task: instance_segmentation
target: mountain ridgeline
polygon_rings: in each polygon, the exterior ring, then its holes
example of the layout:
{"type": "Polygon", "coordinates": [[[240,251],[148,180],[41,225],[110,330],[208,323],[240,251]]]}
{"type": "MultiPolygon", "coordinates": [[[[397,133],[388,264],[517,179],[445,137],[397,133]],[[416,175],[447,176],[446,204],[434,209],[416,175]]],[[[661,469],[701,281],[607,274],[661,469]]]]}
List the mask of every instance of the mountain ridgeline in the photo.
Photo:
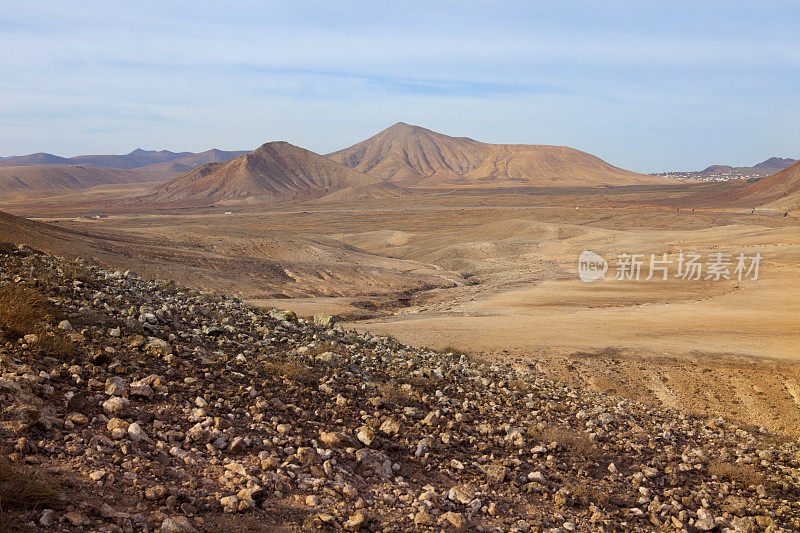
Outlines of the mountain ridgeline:
{"type": "MultiPolygon", "coordinates": [[[[100,185],[163,182],[138,198],[151,204],[210,205],[256,204],[289,201],[347,201],[400,196],[403,189],[414,195],[439,190],[518,188],[523,187],[587,187],[676,184],[682,182],[669,175],[645,175],[616,167],[593,155],[565,146],[484,143],[467,137],[452,137],[417,126],[399,122],[371,137],[347,148],[323,155],[280,141],[268,142],[252,152],[211,150],[202,153],[136,150],[124,155],[93,155],[68,158],[42,153],[25,156],[0,158],[0,192],[5,195],[49,190],[76,191],[100,185]]],[[[753,167],[761,176],[778,171],[777,177],[724,195],[706,197],[711,203],[732,202],[737,205],[794,205],[796,182],[781,176],[796,175],[796,163],[785,175],[782,170],[796,160],[773,157],[753,167]]],[[[704,173],[736,173],[741,168],[716,165],[705,169],[704,173]]]]}
{"type": "Polygon", "coordinates": [[[259,203],[286,200],[307,200],[318,199],[336,201],[400,195],[400,189],[453,188],[489,188],[527,186],[589,186],[664,183],[670,180],[635,173],[615,167],[592,155],[567,147],[536,145],[487,144],[463,137],[452,137],[403,123],[398,123],[370,138],[351,147],[324,156],[284,142],[271,142],[250,153],[220,164],[203,165],[158,187],[142,200],[156,203],[215,204],[259,203]]]}
{"type": "Polygon", "coordinates": [[[498,144],[483,143],[466,137],[454,137],[400,122],[367,139],[348,148],[327,155],[344,165],[402,186],[415,187],[453,187],[576,186],[625,185],[655,183],[665,183],[664,179],[647,176],[618,168],[590,154],[569,147],[540,145],[498,144]]]}
{"type": "Polygon", "coordinates": [[[153,167],[160,169],[172,168],[164,164],[180,165],[173,168],[182,172],[203,164],[211,162],[220,162],[237,157],[248,151],[225,151],[214,149],[199,153],[187,152],[173,152],[165,150],[159,151],[136,149],[127,154],[121,155],[81,155],[68,158],[46,153],[39,153],[21,156],[15,156],[0,158],[0,167],[7,167],[41,165],[78,165],[126,170],[153,167]]]}

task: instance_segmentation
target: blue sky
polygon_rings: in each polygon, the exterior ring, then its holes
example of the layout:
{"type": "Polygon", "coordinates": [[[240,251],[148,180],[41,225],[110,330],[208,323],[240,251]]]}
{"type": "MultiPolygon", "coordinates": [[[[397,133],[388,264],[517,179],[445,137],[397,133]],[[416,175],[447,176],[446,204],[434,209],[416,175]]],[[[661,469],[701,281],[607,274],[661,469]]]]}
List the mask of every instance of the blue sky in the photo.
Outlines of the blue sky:
{"type": "Polygon", "coordinates": [[[795,1],[626,1],[506,2],[500,1],[352,2],[211,2],[196,0],[192,2],[4,2],[0,22],[0,156],[44,151],[66,156],[87,153],[125,153],[134,148],[188,150],[253,148],[267,141],[282,139],[321,153],[345,147],[401,120],[441,132],[491,142],[568,145],[593,153],[617,165],[639,171],[703,168],[711,163],[752,164],[773,156],[800,157],[800,2],[795,1]]]}

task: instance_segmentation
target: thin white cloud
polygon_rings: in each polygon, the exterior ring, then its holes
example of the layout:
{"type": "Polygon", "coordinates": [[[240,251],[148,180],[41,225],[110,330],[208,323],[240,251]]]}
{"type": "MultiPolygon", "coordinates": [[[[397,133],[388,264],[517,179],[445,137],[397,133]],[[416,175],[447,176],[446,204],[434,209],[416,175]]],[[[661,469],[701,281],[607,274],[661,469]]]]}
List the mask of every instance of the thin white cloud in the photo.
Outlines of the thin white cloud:
{"type": "Polygon", "coordinates": [[[209,2],[140,2],[127,4],[40,2],[8,6],[0,17],[0,49],[13,51],[0,54],[0,149],[3,153],[46,150],[66,154],[91,151],[126,151],[138,145],[186,150],[217,145],[249,147],[279,137],[322,151],[334,149],[399,119],[487,140],[570,144],[639,170],[706,164],[708,153],[720,154],[714,161],[746,157],[741,150],[782,155],[800,144],[798,92],[800,81],[800,9],[794,1],[731,4],[719,2],[690,3],[592,2],[587,0],[547,6],[537,2],[416,2],[399,7],[378,2],[240,2],[232,6],[209,2]]]}

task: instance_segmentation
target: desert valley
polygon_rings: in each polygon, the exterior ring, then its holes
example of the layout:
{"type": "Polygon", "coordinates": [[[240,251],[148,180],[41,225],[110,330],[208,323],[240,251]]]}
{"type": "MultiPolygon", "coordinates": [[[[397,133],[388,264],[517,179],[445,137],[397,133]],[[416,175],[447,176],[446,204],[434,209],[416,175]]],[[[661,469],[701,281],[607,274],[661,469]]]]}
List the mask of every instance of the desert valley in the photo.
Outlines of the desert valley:
{"type": "Polygon", "coordinates": [[[282,142],[270,142],[247,154],[213,151],[172,161],[209,162],[170,179],[165,171],[154,186],[150,168],[163,168],[164,162],[126,170],[84,165],[114,156],[86,157],[65,168],[63,159],[22,166],[5,159],[0,208],[30,220],[4,218],[3,237],[67,257],[84,257],[110,266],[235,295],[260,306],[291,309],[303,317],[328,311],[360,331],[391,335],[403,342],[439,348],[450,346],[487,359],[516,365],[575,384],[669,407],[726,415],[795,435],[800,429],[800,319],[798,299],[800,170],[797,164],[757,182],[689,183],[622,170],[588,154],[565,147],[488,144],[399,123],[365,141],[325,156],[282,142]],[[758,280],[616,280],[611,277],[588,285],[578,280],[577,259],[583,249],[611,258],[621,254],[760,253],[763,258],[758,280]]]}
{"type": "MultiPolygon", "coordinates": [[[[800,163],[779,159],[787,167],[765,178],[718,181],[690,180],[627,171],[571,147],[490,144],[399,123],[356,145],[325,155],[276,140],[249,152],[210,151],[199,154],[135,151],[125,156],[87,156],[69,159],[39,154],[0,160],[0,240],[27,247],[10,254],[30,263],[30,249],[120,272],[133,270],[144,279],[169,280],[213,294],[235,296],[251,308],[265,310],[291,332],[296,315],[304,325],[326,320],[367,339],[411,345],[444,361],[454,358],[530,380],[544,380],[657,409],[674,410],[702,419],[730,420],[786,443],[800,436],[800,163]],[[677,258],[696,254],[706,262],[715,253],[729,254],[725,276],[681,276],[677,258]],[[605,278],[582,282],[577,258],[587,249],[607,260],[605,278]],[[731,257],[760,257],[757,274],[741,277],[731,257]],[[623,276],[625,255],[641,257],[641,276],[623,276]],[[657,256],[672,270],[648,279],[648,267],[657,256]]],[[[228,512],[243,512],[252,500],[266,510],[269,527],[285,527],[298,520],[306,527],[383,528],[375,513],[344,512],[346,517],[293,511],[291,505],[245,490],[219,500],[228,512]]],[[[502,525],[481,503],[469,513],[459,512],[459,494],[447,491],[456,505],[446,513],[418,509],[409,515],[414,528],[502,525]]],[[[614,514],[621,503],[599,505],[597,496],[577,496],[570,484],[576,515],[558,513],[567,528],[586,522],[589,529],[628,522],[636,514],[614,514]],[[582,516],[584,502],[594,510],[582,516]]],[[[156,357],[166,346],[188,338],[183,332],[160,336],[160,313],[173,314],[165,304],[149,324],[146,313],[122,326],[130,336],[141,322],[151,343],[139,348],[156,357]]],[[[205,514],[207,522],[163,515],[155,519],[163,531],[186,531],[204,524],[236,531],[243,523],[205,514]]],[[[665,523],[706,530],[731,521],[698,512],[665,523]]],[[[280,376],[306,386],[317,378],[292,377],[297,371],[271,363],[280,376]]],[[[379,416],[380,433],[392,440],[394,417],[379,416]]],[[[60,519],[65,526],[82,527],[92,520],[80,514],[60,519]]],[[[483,494],[515,510],[514,500],[491,491],[483,494]]],[[[130,415],[103,403],[112,422],[130,415]]],[[[203,505],[191,498],[188,516],[203,515],[203,505]]],[[[353,443],[375,448],[362,428],[353,443]]],[[[320,505],[312,496],[299,496],[303,509],[320,505]]],[[[123,525],[133,518],[125,513],[106,517],[123,525]]],[[[670,512],[648,518],[650,526],[664,523],[670,512]]],[[[544,529],[554,520],[545,518],[526,527],[544,529]]],[[[96,339],[103,330],[94,326],[81,332],[96,339]]],[[[223,447],[254,446],[244,441],[225,441],[223,447]]],[[[593,439],[615,435],[605,425],[593,439]]],[[[344,352],[334,340],[325,354],[344,352]]],[[[163,490],[142,480],[148,494],[163,490]]],[[[443,466],[454,482],[463,474],[443,466]]],[[[329,445],[347,435],[330,432],[329,445]]],[[[263,450],[262,468],[273,459],[263,450]]],[[[555,516],[542,508],[530,515],[555,516]]],[[[397,375],[387,383],[410,383],[397,375]]],[[[320,354],[320,339],[308,345],[320,354]]],[[[414,383],[404,393],[416,395],[414,383]]]]}
{"type": "Polygon", "coordinates": [[[668,2],[334,2],[55,2],[6,2],[0,18],[0,194],[0,533],[222,533],[226,532],[477,533],[661,532],[784,533],[800,531],[800,55],[800,5],[794,1],[668,2]]]}

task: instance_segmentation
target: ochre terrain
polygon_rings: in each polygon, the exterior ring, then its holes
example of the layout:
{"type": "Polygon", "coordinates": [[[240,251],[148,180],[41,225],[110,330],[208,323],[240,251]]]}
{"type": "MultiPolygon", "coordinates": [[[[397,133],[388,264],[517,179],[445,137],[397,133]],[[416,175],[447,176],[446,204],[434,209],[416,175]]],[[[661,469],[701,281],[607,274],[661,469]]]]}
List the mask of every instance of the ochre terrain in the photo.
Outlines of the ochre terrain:
{"type": "Polygon", "coordinates": [[[640,174],[615,167],[594,156],[572,148],[560,146],[504,144],[488,144],[464,137],[452,137],[417,126],[398,123],[366,140],[328,155],[333,160],[381,179],[389,180],[398,185],[414,187],[480,187],[618,185],[657,183],[669,183],[668,179],[640,174]]]}
{"type": "Polygon", "coordinates": [[[754,183],[743,188],[711,199],[714,204],[747,207],[761,207],[784,211],[800,210],[800,160],[788,168],[754,183]]]}
{"type": "Polygon", "coordinates": [[[171,176],[160,171],[140,171],[111,169],[69,165],[34,165],[28,166],[0,167],[0,198],[6,201],[24,196],[25,203],[30,204],[31,197],[36,197],[38,202],[42,197],[65,194],[75,191],[81,191],[101,186],[114,185],[120,186],[166,180],[171,176]]]}
{"type": "MultiPolygon", "coordinates": [[[[144,275],[176,279],[188,285],[234,293],[265,306],[294,309],[303,316],[326,310],[350,320],[354,327],[437,348],[449,345],[488,359],[508,362],[618,395],[695,411],[722,414],[784,432],[800,434],[800,308],[800,234],[795,213],[712,205],[707,199],[755,193],[746,183],[577,188],[467,189],[448,192],[386,190],[384,196],[355,198],[349,192],[373,184],[354,185],[345,172],[333,179],[330,169],[349,169],[296,147],[274,147],[294,154],[291,168],[305,168],[317,181],[314,202],[283,202],[226,207],[148,208],[132,213],[129,206],[100,211],[102,204],[15,204],[14,212],[47,215],[45,225],[13,219],[0,229],[0,235],[69,257],[80,256],[119,268],[133,268],[144,275]],[[762,255],[758,279],[616,281],[614,258],[620,254],[669,254],[673,261],[682,253],[710,253],[762,255]],[[576,261],[582,250],[593,250],[612,261],[607,279],[589,284],[578,281],[576,261]],[[99,212],[109,216],[91,221],[75,217],[99,212]],[[325,198],[325,187],[342,187],[325,198]],[[314,164],[299,165],[305,156],[314,164]]],[[[232,181],[242,191],[259,195],[258,181],[232,181]]],[[[264,156],[265,169],[288,159],[278,151],[264,156]]],[[[223,165],[248,167],[247,156],[223,165]]],[[[755,184],[786,179],[783,173],[755,184]]],[[[309,182],[298,178],[290,187],[309,182]]]]}
{"type": "Polygon", "coordinates": [[[155,189],[152,193],[141,198],[143,202],[158,204],[177,203],[201,205],[214,204],[268,203],[279,201],[315,198],[347,188],[376,186],[380,190],[393,186],[381,183],[378,179],[348,168],[325,157],[282,141],[264,144],[254,151],[227,162],[204,165],[155,189]]]}

